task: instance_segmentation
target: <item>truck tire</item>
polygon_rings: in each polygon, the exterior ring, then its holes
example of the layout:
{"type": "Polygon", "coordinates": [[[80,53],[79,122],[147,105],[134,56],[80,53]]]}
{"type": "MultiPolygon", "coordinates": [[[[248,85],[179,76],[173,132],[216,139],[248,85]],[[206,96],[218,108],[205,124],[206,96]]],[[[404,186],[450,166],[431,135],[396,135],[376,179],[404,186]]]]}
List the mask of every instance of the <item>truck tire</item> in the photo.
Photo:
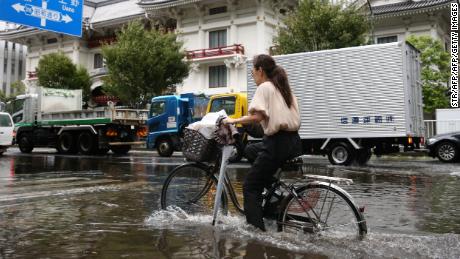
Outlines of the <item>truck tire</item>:
{"type": "Polygon", "coordinates": [[[169,157],[173,154],[174,150],[173,144],[171,140],[167,138],[163,138],[159,140],[158,141],[156,145],[158,154],[163,157],[169,157]]]}
{"type": "Polygon", "coordinates": [[[119,155],[124,155],[128,153],[130,151],[131,147],[130,145],[117,145],[115,146],[111,146],[111,148],[110,148],[114,154],[119,155]]]}
{"type": "Polygon", "coordinates": [[[355,160],[358,165],[366,165],[367,163],[370,159],[372,155],[372,153],[370,149],[368,148],[363,148],[365,149],[361,149],[356,152],[356,160],[355,160]]]}
{"type": "Polygon", "coordinates": [[[69,132],[63,132],[58,138],[57,149],[59,153],[64,154],[76,154],[78,150],[75,138],[73,134],[69,132]]]}
{"type": "Polygon", "coordinates": [[[331,147],[328,152],[328,158],[331,164],[336,165],[347,166],[351,164],[353,162],[355,155],[351,146],[348,144],[344,142],[337,142],[339,143],[334,143],[331,147]]]}
{"type": "Polygon", "coordinates": [[[443,162],[449,163],[458,161],[459,155],[459,151],[455,144],[451,142],[447,141],[445,141],[438,144],[435,150],[435,153],[439,160],[443,162]]]}
{"type": "Polygon", "coordinates": [[[87,155],[94,154],[97,148],[97,141],[95,137],[91,132],[87,131],[84,131],[79,134],[77,146],[80,153],[83,154],[87,155]]]}
{"type": "Polygon", "coordinates": [[[18,144],[19,148],[22,153],[31,153],[34,147],[30,136],[26,134],[23,134],[19,136],[18,144]]]}

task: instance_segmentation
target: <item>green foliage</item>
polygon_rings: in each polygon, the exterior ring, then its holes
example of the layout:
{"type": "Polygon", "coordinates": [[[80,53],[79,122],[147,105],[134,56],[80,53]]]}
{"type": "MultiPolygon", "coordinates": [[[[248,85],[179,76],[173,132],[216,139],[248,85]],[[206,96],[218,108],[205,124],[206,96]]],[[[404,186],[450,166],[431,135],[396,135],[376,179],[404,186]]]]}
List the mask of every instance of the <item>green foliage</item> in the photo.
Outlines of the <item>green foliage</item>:
{"type": "Polygon", "coordinates": [[[107,45],[103,47],[103,54],[109,71],[108,75],[105,79],[104,91],[120,98],[123,102],[132,106],[147,103],[151,97],[162,94],[168,89],[172,89],[176,84],[181,83],[188,74],[189,70],[189,64],[184,61],[185,57],[185,53],[181,50],[183,44],[177,41],[175,34],[158,31],[154,29],[150,30],[146,30],[140,22],[135,21],[127,25],[117,36],[117,42],[112,45],[107,45]]]}
{"type": "Polygon", "coordinates": [[[25,94],[26,88],[25,84],[21,81],[20,80],[13,82],[11,85],[11,89],[12,95],[16,96],[18,95],[25,94]]]}
{"type": "Polygon", "coordinates": [[[40,86],[50,88],[73,89],[82,89],[83,91],[84,101],[87,101],[90,93],[91,79],[86,69],[82,67],[77,67],[67,56],[62,53],[53,53],[44,56],[39,62],[37,69],[38,82],[40,86]]]}
{"type": "Polygon", "coordinates": [[[5,95],[7,94],[0,90],[0,101],[5,102],[5,103],[14,99],[18,95],[24,94],[26,89],[26,88],[23,82],[21,81],[16,81],[12,83],[11,82],[10,91],[11,91],[10,95],[5,95]]]}
{"type": "Polygon", "coordinates": [[[0,91],[0,100],[1,102],[5,102],[5,104],[8,100],[8,98],[7,98],[5,93],[1,90],[0,91]]]}
{"type": "Polygon", "coordinates": [[[429,36],[416,36],[412,35],[406,40],[418,49],[421,53],[421,76],[423,87],[424,108],[424,112],[432,114],[438,108],[449,108],[450,103],[449,100],[449,89],[448,85],[450,74],[450,60],[449,53],[445,50],[440,40],[435,40],[429,36]]]}
{"type": "Polygon", "coordinates": [[[355,8],[351,6],[343,8],[339,5],[332,4],[329,0],[300,0],[298,8],[291,13],[287,14],[284,20],[285,27],[281,27],[278,32],[278,36],[274,40],[276,47],[275,54],[284,54],[331,49],[362,45],[366,43],[366,36],[370,28],[370,23],[366,15],[360,12],[355,8]]]}

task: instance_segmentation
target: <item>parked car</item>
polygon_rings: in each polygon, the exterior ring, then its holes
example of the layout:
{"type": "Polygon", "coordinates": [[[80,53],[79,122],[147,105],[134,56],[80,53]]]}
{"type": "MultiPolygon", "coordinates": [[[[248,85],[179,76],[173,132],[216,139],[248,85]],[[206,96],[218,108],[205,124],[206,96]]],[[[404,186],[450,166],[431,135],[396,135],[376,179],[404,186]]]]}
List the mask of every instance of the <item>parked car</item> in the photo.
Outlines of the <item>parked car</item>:
{"type": "Polygon", "coordinates": [[[12,145],[13,139],[14,124],[10,115],[10,114],[4,112],[0,112],[0,155],[4,153],[8,147],[8,146],[12,145]]]}
{"type": "Polygon", "coordinates": [[[426,146],[429,151],[429,155],[433,157],[438,157],[439,160],[443,162],[453,162],[460,161],[460,132],[450,132],[452,133],[441,134],[433,136],[426,140],[426,146]]]}

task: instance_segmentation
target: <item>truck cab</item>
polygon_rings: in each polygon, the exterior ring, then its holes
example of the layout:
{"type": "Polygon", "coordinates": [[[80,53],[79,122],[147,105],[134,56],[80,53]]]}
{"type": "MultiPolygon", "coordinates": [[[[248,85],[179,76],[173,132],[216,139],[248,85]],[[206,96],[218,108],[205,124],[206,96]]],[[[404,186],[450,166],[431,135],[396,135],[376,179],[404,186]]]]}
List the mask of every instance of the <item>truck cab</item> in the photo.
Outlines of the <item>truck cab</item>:
{"type": "Polygon", "coordinates": [[[9,113],[4,112],[0,112],[0,155],[2,155],[11,144],[12,146],[13,137],[13,133],[14,125],[11,117],[9,113]]]}
{"type": "Polygon", "coordinates": [[[180,150],[180,137],[183,128],[189,124],[199,120],[204,116],[208,102],[208,98],[203,95],[197,95],[190,93],[189,94],[160,96],[152,98],[149,116],[147,123],[149,133],[147,139],[147,148],[152,149],[157,149],[160,156],[167,157],[171,156],[174,151],[180,150]]]}
{"type": "MultiPolygon", "coordinates": [[[[228,93],[226,94],[219,94],[211,96],[209,103],[207,107],[207,112],[218,112],[224,110],[230,118],[239,118],[248,114],[247,93],[228,93]]],[[[231,162],[238,162],[243,157],[244,149],[248,141],[248,137],[244,129],[242,124],[236,124],[237,128],[240,133],[240,138],[236,142],[234,146],[234,150],[229,160],[231,162]]]]}
{"type": "Polygon", "coordinates": [[[227,94],[223,94],[213,95],[210,99],[207,109],[207,112],[217,112],[224,109],[229,117],[234,118],[239,118],[247,114],[248,105],[247,102],[247,93],[229,93],[227,94]]]}

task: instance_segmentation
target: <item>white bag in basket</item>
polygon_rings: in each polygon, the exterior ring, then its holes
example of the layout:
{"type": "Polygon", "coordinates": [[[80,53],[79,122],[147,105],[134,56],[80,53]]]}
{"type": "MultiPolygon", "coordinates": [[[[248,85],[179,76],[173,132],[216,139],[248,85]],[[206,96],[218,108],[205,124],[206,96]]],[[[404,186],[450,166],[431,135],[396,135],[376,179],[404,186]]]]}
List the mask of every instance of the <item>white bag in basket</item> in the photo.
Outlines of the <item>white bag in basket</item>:
{"type": "Polygon", "coordinates": [[[191,124],[187,126],[187,128],[192,129],[198,131],[207,139],[211,139],[213,138],[213,134],[216,128],[216,123],[217,119],[221,116],[223,116],[227,117],[225,110],[222,110],[218,112],[211,112],[207,114],[199,121],[191,124]]]}

